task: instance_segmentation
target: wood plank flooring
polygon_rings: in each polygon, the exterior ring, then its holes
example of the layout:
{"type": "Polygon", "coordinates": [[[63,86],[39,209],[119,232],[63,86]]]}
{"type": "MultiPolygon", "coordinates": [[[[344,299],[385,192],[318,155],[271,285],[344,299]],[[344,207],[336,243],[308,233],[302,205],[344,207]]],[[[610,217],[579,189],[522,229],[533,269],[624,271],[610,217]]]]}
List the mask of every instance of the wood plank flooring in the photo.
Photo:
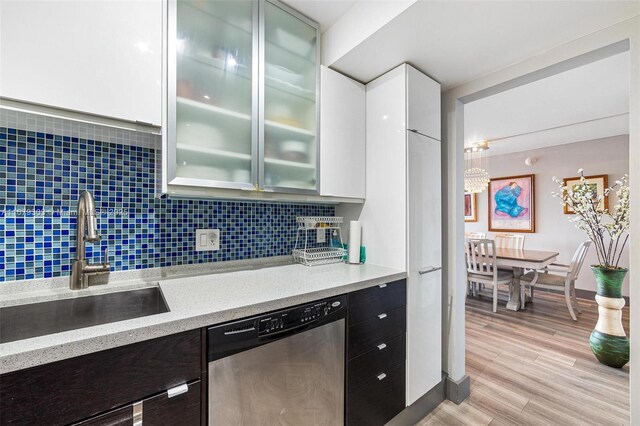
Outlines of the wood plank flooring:
{"type": "MultiPolygon", "coordinates": [[[[571,319],[562,296],[538,291],[533,304],[528,304],[524,311],[515,312],[506,310],[504,302],[499,303],[498,313],[491,313],[491,301],[488,297],[468,298],[466,306],[466,369],[471,378],[471,396],[460,405],[445,401],[419,423],[420,426],[435,425],[629,425],[629,366],[619,369],[609,368],[599,363],[591,353],[588,342],[589,336],[597,321],[597,305],[595,301],[579,299],[583,312],[575,323],[571,319]]],[[[624,307],[623,322],[627,335],[629,330],[629,309],[624,307]]]]}

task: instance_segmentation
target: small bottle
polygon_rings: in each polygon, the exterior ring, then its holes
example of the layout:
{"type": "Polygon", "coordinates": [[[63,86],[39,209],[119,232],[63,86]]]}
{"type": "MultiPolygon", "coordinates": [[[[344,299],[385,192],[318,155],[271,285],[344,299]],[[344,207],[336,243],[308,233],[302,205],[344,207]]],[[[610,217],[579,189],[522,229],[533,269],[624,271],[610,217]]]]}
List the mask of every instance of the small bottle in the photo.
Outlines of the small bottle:
{"type": "Polygon", "coordinates": [[[334,248],[341,248],[341,242],[339,238],[338,237],[337,230],[333,230],[332,232],[331,243],[331,247],[334,248]]]}

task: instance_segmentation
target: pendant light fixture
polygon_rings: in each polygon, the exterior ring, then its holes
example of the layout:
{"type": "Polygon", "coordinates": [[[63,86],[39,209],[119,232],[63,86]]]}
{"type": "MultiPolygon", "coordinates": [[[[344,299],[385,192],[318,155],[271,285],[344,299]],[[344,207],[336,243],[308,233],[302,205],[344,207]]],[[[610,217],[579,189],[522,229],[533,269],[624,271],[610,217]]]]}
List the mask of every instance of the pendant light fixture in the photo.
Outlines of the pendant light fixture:
{"type": "Polygon", "coordinates": [[[490,179],[489,173],[487,171],[487,165],[488,161],[487,156],[487,152],[489,148],[489,143],[487,140],[482,142],[474,143],[464,149],[465,163],[464,180],[465,192],[475,193],[479,193],[485,190],[488,186],[490,179]]]}

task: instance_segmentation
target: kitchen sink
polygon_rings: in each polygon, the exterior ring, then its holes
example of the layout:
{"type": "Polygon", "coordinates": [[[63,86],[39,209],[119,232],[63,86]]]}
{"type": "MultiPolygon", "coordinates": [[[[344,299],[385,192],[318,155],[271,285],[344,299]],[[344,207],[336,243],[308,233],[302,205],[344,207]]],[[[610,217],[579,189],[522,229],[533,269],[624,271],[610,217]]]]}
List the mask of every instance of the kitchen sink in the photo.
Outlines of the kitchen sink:
{"type": "Polygon", "coordinates": [[[161,291],[158,287],[141,289],[65,299],[52,301],[5,307],[0,308],[0,343],[10,342],[55,333],[77,329],[168,312],[169,310],[161,291]]]}

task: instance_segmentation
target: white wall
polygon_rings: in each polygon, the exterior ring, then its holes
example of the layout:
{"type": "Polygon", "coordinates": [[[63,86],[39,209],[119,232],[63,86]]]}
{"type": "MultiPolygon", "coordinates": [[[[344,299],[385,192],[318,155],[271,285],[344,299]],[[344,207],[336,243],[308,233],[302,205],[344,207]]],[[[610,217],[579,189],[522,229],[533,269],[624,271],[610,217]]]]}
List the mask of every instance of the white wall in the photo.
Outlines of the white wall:
{"type": "MultiPolygon", "coordinates": [[[[495,178],[527,174],[535,174],[535,199],[536,233],[525,234],[525,248],[554,251],[559,252],[558,262],[568,264],[575,250],[580,243],[587,239],[584,233],[567,220],[574,215],[565,215],[558,199],[551,196],[551,192],[558,192],[557,186],[552,180],[553,175],[559,178],[576,177],[578,168],[583,168],[588,176],[606,174],[611,185],[629,171],[629,142],[628,135],[606,138],[489,157],[488,169],[490,176],[495,178]],[[528,157],[535,157],[538,161],[532,166],[526,166],[523,161],[528,157]]],[[[477,195],[478,222],[465,222],[465,230],[473,232],[488,232],[488,193],[485,191],[477,195]]],[[[576,283],[576,288],[595,291],[595,281],[587,266],[599,263],[594,247],[590,248],[579,278],[576,283]]],[[[629,251],[627,246],[621,259],[621,266],[629,266],[629,251]]],[[[610,209],[615,205],[617,199],[613,195],[609,201],[610,209]]],[[[623,295],[628,295],[628,276],[623,289],[623,295]]],[[[490,238],[494,233],[488,233],[490,238]]]]}

